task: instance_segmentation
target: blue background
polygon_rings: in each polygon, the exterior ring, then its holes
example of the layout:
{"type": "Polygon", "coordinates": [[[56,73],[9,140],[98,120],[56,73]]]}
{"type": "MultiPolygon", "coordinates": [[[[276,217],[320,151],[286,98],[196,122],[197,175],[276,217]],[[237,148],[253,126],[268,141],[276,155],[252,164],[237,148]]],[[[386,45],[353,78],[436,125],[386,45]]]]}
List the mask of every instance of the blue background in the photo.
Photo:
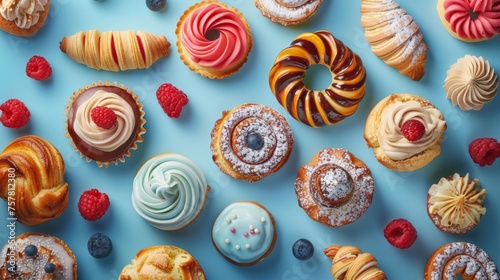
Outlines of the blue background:
{"type": "MultiPolygon", "coordinates": [[[[20,135],[35,134],[48,140],[58,148],[66,162],[66,178],[70,187],[69,206],[59,218],[37,226],[28,227],[17,224],[17,234],[28,231],[53,234],[66,241],[77,257],[79,278],[116,279],[122,269],[141,248],[159,244],[172,244],[186,249],[199,261],[209,279],[330,279],[330,260],[323,255],[322,250],[331,244],[354,245],[376,257],[380,267],[390,279],[422,279],[425,263],[434,250],[448,242],[457,241],[473,242],[485,250],[496,263],[500,265],[500,203],[495,203],[500,197],[500,160],[491,166],[481,167],[472,162],[467,152],[467,145],[476,137],[492,137],[500,139],[500,97],[496,97],[480,111],[466,112],[452,106],[442,87],[448,68],[466,54],[482,56],[500,71],[499,49],[500,37],[482,43],[470,44],[455,39],[444,29],[437,14],[435,1],[400,0],[399,4],[417,21],[429,46],[425,75],[421,81],[415,82],[386,65],[372,53],[360,25],[360,1],[338,0],[325,0],[316,15],[308,21],[297,26],[284,27],[264,18],[251,0],[228,0],[222,1],[237,8],[246,16],[252,30],[254,45],[247,62],[236,75],[220,80],[210,80],[191,72],[180,60],[176,47],[175,26],[182,12],[196,1],[169,0],[165,11],[158,13],[148,10],[143,1],[83,1],[53,0],[47,22],[37,35],[30,38],[20,38],[0,32],[0,103],[14,96],[24,101],[33,114],[29,125],[17,130],[0,127],[0,150],[20,135]],[[302,32],[327,29],[361,56],[367,71],[367,91],[356,114],[335,126],[314,129],[295,121],[278,103],[269,90],[268,73],[277,54],[302,32]],[[144,141],[125,163],[103,169],[80,158],[64,135],[65,107],[74,90],[100,80],[122,83],[134,91],[144,105],[147,132],[144,141]],[[288,120],[295,136],[295,145],[289,161],[279,172],[256,183],[237,181],[223,174],[211,160],[210,131],[222,112],[245,102],[265,104],[281,112],[288,120]],[[391,93],[414,93],[427,98],[443,112],[448,125],[440,156],[419,171],[403,173],[391,171],[379,164],[364,142],[363,133],[366,117],[377,102],[391,93]],[[298,206],[293,184],[298,168],[309,161],[316,152],[325,147],[340,147],[350,150],[370,167],[377,185],[371,208],[357,221],[341,228],[330,228],[311,220],[298,206]],[[211,189],[205,210],[191,226],[179,232],[163,232],[152,227],[135,213],[131,204],[132,180],[140,165],[149,158],[162,152],[176,152],[192,158],[204,170],[211,189]],[[142,30],[165,35],[171,43],[171,54],[147,69],[116,73],[95,70],[76,63],[59,50],[59,42],[65,36],[88,29],[111,30],[142,30]],[[211,226],[217,215],[226,205],[239,200],[254,200],[266,206],[277,221],[278,239],[275,249],[267,259],[253,267],[237,267],[224,260],[213,247],[210,240],[211,226]],[[456,172],[478,178],[487,191],[486,202],[487,212],[475,229],[465,235],[453,235],[440,232],[426,215],[426,197],[429,187],[441,178],[456,172]],[[111,206],[107,214],[98,222],[86,222],[78,213],[77,202],[81,192],[96,187],[110,196],[111,206]],[[159,85],[166,82],[172,83],[189,95],[189,102],[179,119],[169,119],[157,103],[155,92],[159,85]],[[391,246],[383,237],[383,229],[390,220],[401,217],[409,219],[418,231],[418,239],[410,249],[401,250],[391,246]],[[102,232],[110,236],[115,247],[111,256],[102,260],[91,258],[86,249],[87,240],[94,232],[102,232]],[[52,64],[53,74],[49,80],[40,83],[25,76],[25,64],[33,54],[43,56],[52,64]],[[295,260],[290,250],[295,240],[305,237],[312,241],[316,251],[312,259],[302,262],[295,260]]],[[[318,70],[312,86],[323,85],[329,74],[318,70]]],[[[0,226],[0,244],[6,243],[8,235],[6,226],[0,226]]],[[[6,224],[6,203],[0,202],[0,220],[6,224]]]]}

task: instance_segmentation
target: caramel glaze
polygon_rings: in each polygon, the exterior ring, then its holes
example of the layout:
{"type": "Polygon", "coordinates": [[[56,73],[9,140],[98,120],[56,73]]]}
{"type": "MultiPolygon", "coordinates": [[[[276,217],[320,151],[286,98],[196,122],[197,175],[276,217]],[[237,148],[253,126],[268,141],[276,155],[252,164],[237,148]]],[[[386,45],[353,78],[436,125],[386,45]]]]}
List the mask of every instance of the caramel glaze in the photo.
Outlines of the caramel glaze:
{"type": "Polygon", "coordinates": [[[283,107],[287,109],[294,118],[310,126],[317,127],[336,124],[355,112],[365,92],[366,72],[361,59],[358,55],[352,52],[349,48],[327,31],[319,31],[314,33],[303,33],[293,40],[290,46],[282,51],[278,56],[270,72],[269,79],[271,90],[283,107]],[[332,74],[332,83],[322,91],[316,91],[307,88],[304,83],[304,79],[307,69],[313,64],[320,64],[326,66],[332,74]]]}
{"type": "Polygon", "coordinates": [[[68,111],[67,130],[73,141],[77,149],[84,155],[97,161],[108,162],[116,160],[122,157],[130,148],[134,143],[141,128],[141,111],[134,97],[126,90],[117,86],[107,85],[100,86],[97,86],[86,89],[80,93],[72,103],[68,111]],[[134,130],[129,139],[115,150],[111,152],[105,152],[97,149],[89,145],[78,136],[74,130],[74,122],[77,108],[94,94],[97,90],[101,90],[116,94],[122,98],[132,107],[134,114],[134,119],[136,120],[134,130]]]}

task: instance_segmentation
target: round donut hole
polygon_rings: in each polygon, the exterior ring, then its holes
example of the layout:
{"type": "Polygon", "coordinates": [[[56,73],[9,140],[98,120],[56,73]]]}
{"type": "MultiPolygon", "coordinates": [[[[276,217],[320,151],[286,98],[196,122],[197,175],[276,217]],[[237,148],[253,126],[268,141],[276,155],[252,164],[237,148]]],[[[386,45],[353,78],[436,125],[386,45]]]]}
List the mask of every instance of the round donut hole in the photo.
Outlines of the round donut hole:
{"type": "Polygon", "coordinates": [[[205,34],[205,38],[210,41],[214,41],[218,39],[220,37],[220,33],[219,30],[213,29],[209,29],[205,34]]]}
{"type": "Polygon", "coordinates": [[[474,12],[472,8],[470,8],[468,12],[468,14],[471,20],[473,21],[477,19],[479,15],[477,14],[479,13],[474,12]]]}
{"type": "Polygon", "coordinates": [[[314,64],[309,67],[305,72],[304,83],[306,87],[311,90],[322,91],[329,87],[329,86],[332,81],[332,74],[330,70],[324,65],[318,64],[314,64]]]}

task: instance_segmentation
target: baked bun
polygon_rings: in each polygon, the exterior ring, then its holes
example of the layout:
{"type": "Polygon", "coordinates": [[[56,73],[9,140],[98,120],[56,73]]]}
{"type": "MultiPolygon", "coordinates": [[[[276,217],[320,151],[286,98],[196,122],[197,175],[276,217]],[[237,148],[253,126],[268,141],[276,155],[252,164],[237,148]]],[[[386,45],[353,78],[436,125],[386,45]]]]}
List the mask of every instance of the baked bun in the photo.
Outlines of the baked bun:
{"type": "Polygon", "coordinates": [[[175,31],[177,38],[177,45],[178,51],[183,62],[187,65],[189,69],[202,76],[212,79],[216,78],[220,79],[231,75],[237,72],[247,60],[248,55],[252,48],[253,42],[249,24],[241,12],[236,9],[216,0],[203,0],[188,8],[181,16],[179,20],[175,31]]]}
{"type": "MultiPolygon", "coordinates": [[[[446,126],[443,114],[432,104],[427,100],[419,96],[412,94],[391,94],[380,101],[372,110],[367,118],[364,133],[364,137],[369,148],[373,148],[376,159],[383,165],[392,170],[399,171],[412,171],[423,167],[440,154],[441,148],[441,144],[446,126]],[[404,133],[404,125],[407,121],[416,122],[420,122],[417,133],[413,133],[413,127],[410,131],[413,135],[418,134],[421,138],[407,138],[404,133]]],[[[408,127],[412,126],[410,122],[408,122],[408,127]]]]}
{"type": "Polygon", "coordinates": [[[461,0],[437,0],[437,9],[440,20],[447,31],[455,38],[465,42],[473,43],[488,40],[494,37],[500,33],[500,17],[498,16],[500,12],[500,0],[485,0],[481,1],[461,0]]]}
{"type": "Polygon", "coordinates": [[[316,13],[323,0],[255,0],[255,6],[261,11],[262,15],[268,18],[272,21],[280,24],[284,26],[290,25],[294,25],[306,21],[316,13]]]}
{"type": "Polygon", "coordinates": [[[433,280],[456,279],[455,277],[460,275],[461,279],[468,280],[480,279],[491,280],[500,279],[500,275],[495,264],[484,250],[471,243],[463,242],[453,242],[444,245],[436,250],[429,258],[425,267],[424,274],[424,280],[433,280]]]}
{"type": "Polygon", "coordinates": [[[380,58],[388,65],[398,70],[401,74],[406,75],[411,79],[416,81],[421,79],[425,73],[426,54],[428,50],[428,45],[424,42],[423,37],[418,25],[409,14],[395,2],[391,0],[362,0],[361,9],[361,25],[365,31],[365,37],[375,55],[380,58]]]}
{"type": "Polygon", "coordinates": [[[55,218],[64,212],[68,204],[69,188],[67,183],[64,178],[65,168],[64,160],[56,147],[43,138],[33,135],[27,135],[15,139],[7,145],[0,155],[0,194],[3,199],[9,202],[15,201],[15,212],[9,212],[9,216],[14,217],[21,223],[25,225],[36,225],[55,218]]]}
{"type": "Polygon", "coordinates": [[[484,206],[484,201],[486,194],[486,190],[480,188],[479,179],[469,180],[469,173],[462,177],[457,172],[451,176],[441,178],[438,183],[432,185],[428,192],[427,199],[427,210],[429,216],[437,228],[444,232],[455,234],[463,234],[469,231],[478,225],[482,216],[487,212],[484,206]]]}
{"type": "Polygon", "coordinates": [[[387,279],[385,273],[378,268],[378,264],[376,258],[372,255],[368,253],[362,253],[360,249],[354,246],[347,246],[333,245],[328,247],[324,250],[324,254],[332,260],[331,273],[334,279],[355,280],[383,280],[387,279]]]}
{"type": "Polygon", "coordinates": [[[31,0],[27,1],[11,0],[2,0],[0,3],[0,29],[13,35],[24,37],[35,35],[45,23],[50,9],[50,0],[31,0]],[[28,9],[21,6],[26,4],[30,5],[28,9]]]}
{"type": "Polygon", "coordinates": [[[165,36],[152,34],[148,32],[142,31],[135,32],[131,30],[125,31],[106,31],[101,33],[97,30],[90,30],[86,31],[81,31],[73,35],[64,37],[60,43],[60,50],[65,53],[76,62],[97,70],[106,70],[115,72],[134,69],[141,69],[149,67],[158,60],[169,55],[169,50],[170,44],[165,36]]]}
{"type": "Polygon", "coordinates": [[[221,118],[217,120],[211,133],[211,146],[213,160],[223,173],[227,174],[233,178],[253,182],[260,180],[278,171],[287,161],[293,148],[294,140],[292,132],[285,118],[275,110],[265,105],[246,103],[238,106],[228,111],[224,111],[221,118]]]}
{"type": "Polygon", "coordinates": [[[212,230],[212,241],[217,251],[227,260],[235,265],[244,266],[251,266],[257,264],[269,255],[273,251],[277,238],[277,234],[275,221],[271,213],[262,205],[256,202],[250,201],[241,201],[231,204],[221,211],[214,223],[212,230]]]}
{"type": "Polygon", "coordinates": [[[0,252],[0,279],[10,280],[11,279],[63,279],[72,280],[77,279],[77,262],[74,254],[64,241],[54,236],[40,233],[23,233],[4,246],[0,252]],[[54,273],[46,273],[44,267],[49,263],[54,265],[54,273]]]}
{"type": "Polygon", "coordinates": [[[136,255],[131,264],[126,265],[122,270],[119,276],[119,280],[133,280],[156,279],[194,280],[204,280],[206,279],[202,268],[195,258],[186,251],[178,247],[170,245],[159,245],[145,248],[139,251],[136,255]]]}
{"type": "Polygon", "coordinates": [[[347,150],[339,148],[326,148],[319,151],[308,164],[302,166],[299,170],[294,185],[299,205],[311,219],[331,227],[340,227],[353,222],[360,218],[365,212],[371,204],[375,186],[370,169],[359,159],[347,150]]]}
{"type": "Polygon", "coordinates": [[[307,125],[314,127],[337,124],[356,111],[365,93],[366,72],[362,62],[361,58],[328,31],[323,30],[312,33],[308,32],[300,34],[292,41],[291,45],[280,52],[276,58],[269,74],[269,82],[271,90],[281,105],[297,120],[307,125]],[[332,74],[332,80],[329,86],[321,91],[308,89],[305,85],[304,80],[305,75],[310,65],[320,64],[328,68],[332,74]]]}

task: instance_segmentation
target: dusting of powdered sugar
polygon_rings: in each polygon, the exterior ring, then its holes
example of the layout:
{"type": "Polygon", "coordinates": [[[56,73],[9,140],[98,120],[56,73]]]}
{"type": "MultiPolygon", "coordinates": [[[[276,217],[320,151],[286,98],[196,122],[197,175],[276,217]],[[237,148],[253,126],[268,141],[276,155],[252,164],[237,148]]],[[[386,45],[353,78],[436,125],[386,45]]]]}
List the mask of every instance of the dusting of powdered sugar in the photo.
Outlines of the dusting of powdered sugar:
{"type": "Polygon", "coordinates": [[[241,174],[250,175],[254,174],[258,176],[267,175],[277,166],[287,159],[287,155],[291,149],[289,140],[293,138],[291,130],[285,119],[277,112],[269,107],[255,104],[251,104],[240,109],[231,111],[230,115],[222,125],[220,143],[219,143],[223,158],[230,164],[235,171],[241,174]],[[248,147],[246,143],[246,137],[253,133],[258,133],[264,141],[264,146],[258,150],[254,150],[248,147]]]}
{"type": "Polygon", "coordinates": [[[485,252],[474,244],[463,242],[453,242],[445,246],[442,252],[436,255],[433,261],[433,265],[434,269],[431,273],[431,280],[440,280],[444,279],[449,280],[454,280],[458,270],[465,268],[463,274],[470,276],[474,276],[474,279],[481,280],[499,280],[500,276],[494,263],[485,252]]]}
{"type": "Polygon", "coordinates": [[[334,227],[338,227],[355,221],[368,209],[371,204],[375,186],[373,178],[370,171],[367,167],[354,165],[353,160],[353,155],[349,152],[343,149],[327,149],[320,150],[318,162],[316,165],[305,165],[301,167],[305,173],[306,182],[298,176],[295,182],[295,190],[297,194],[299,205],[315,220],[327,220],[327,225],[334,227]],[[336,165],[344,169],[351,178],[353,183],[353,189],[350,199],[344,203],[335,207],[328,207],[318,204],[311,195],[309,179],[314,172],[323,165],[336,165]],[[343,152],[341,157],[336,157],[332,154],[334,150],[340,150],[343,152]]]}
{"type": "Polygon", "coordinates": [[[306,17],[311,13],[317,9],[320,4],[321,4],[322,0],[310,0],[306,1],[300,0],[290,0],[286,1],[272,0],[258,0],[261,6],[265,13],[269,14],[274,17],[287,21],[294,21],[302,19],[306,17]],[[283,4],[279,2],[286,2],[283,4]]]}
{"type": "Polygon", "coordinates": [[[346,172],[339,168],[329,169],[320,176],[321,191],[327,199],[332,200],[338,200],[343,198],[347,196],[349,192],[350,188],[350,182],[346,172]]]}

